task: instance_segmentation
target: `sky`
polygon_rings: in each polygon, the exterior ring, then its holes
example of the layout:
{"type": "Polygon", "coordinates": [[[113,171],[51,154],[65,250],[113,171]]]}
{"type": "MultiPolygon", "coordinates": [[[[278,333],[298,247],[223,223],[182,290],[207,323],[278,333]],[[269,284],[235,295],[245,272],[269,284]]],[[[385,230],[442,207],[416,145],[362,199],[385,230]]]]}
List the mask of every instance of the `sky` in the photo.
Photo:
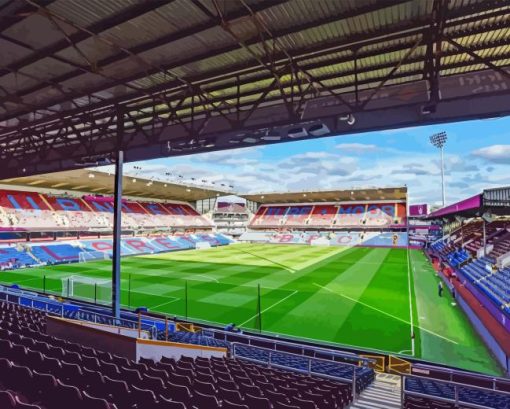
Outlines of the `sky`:
{"type": "Polygon", "coordinates": [[[233,186],[233,190],[239,193],[255,193],[275,191],[312,191],[318,189],[345,189],[369,187],[391,187],[408,186],[410,204],[427,203],[433,206],[441,204],[440,151],[429,143],[429,136],[444,130],[449,136],[445,148],[446,203],[452,203],[478,193],[487,188],[510,185],[510,117],[472,121],[440,125],[416,127],[323,138],[257,147],[215,152],[134,163],[125,165],[125,173],[142,177],[172,180],[191,181],[193,177],[200,184],[203,179],[208,184],[233,186]]]}

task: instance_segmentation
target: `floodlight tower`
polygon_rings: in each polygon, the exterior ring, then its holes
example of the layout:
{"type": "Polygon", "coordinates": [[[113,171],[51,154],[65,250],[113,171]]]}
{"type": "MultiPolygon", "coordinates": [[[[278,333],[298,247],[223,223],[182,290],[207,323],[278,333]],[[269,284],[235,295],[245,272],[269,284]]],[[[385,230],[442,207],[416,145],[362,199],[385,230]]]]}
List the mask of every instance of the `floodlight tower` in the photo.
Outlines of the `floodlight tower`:
{"type": "Polygon", "coordinates": [[[430,136],[430,141],[435,147],[440,149],[441,157],[441,171],[442,193],[442,204],[444,208],[445,206],[446,199],[445,195],[445,191],[444,168],[444,147],[446,143],[447,139],[447,135],[445,131],[437,133],[430,136]]]}

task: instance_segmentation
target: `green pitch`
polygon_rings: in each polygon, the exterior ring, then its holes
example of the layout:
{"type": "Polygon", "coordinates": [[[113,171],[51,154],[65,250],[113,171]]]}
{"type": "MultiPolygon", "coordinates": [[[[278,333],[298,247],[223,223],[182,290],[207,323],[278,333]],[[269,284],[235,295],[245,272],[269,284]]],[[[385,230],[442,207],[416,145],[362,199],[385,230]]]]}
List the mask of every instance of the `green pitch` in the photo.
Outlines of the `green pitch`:
{"type": "MultiPolygon", "coordinates": [[[[247,329],[256,329],[290,336],[407,355],[492,374],[502,374],[498,366],[459,308],[453,305],[449,293],[439,299],[437,292],[438,280],[422,252],[402,249],[322,247],[291,245],[269,245],[239,244],[225,247],[124,258],[122,262],[122,284],[121,301],[124,306],[147,306],[150,310],[222,324],[233,322],[247,329]],[[258,303],[258,285],[260,285],[260,307],[258,303]],[[262,319],[258,319],[259,308],[262,319]]],[[[71,264],[0,273],[1,282],[18,284],[23,287],[62,293],[62,279],[73,274],[106,279],[111,273],[110,261],[99,261],[82,264],[71,264]]]]}

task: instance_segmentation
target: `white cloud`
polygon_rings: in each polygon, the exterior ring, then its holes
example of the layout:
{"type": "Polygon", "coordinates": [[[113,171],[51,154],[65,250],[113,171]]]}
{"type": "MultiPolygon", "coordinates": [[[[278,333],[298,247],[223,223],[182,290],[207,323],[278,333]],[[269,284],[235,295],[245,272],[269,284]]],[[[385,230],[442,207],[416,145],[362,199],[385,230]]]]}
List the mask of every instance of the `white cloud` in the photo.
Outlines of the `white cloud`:
{"type": "Polygon", "coordinates": [[[376,145],[372,144],[354,143],[343,143],[335,145],[335,148],[342,150],[340,151],[357,153],[359,154],[378,151],[379,149],[376,145]]]}
{"type": "Polygon", "coordinates": [[[501,164],[505,164],[510,165],[510,145],[505,145],[499,144],[497,145],[492,145],[481,148],[474,151],[471,153],[475,156],[483,159],[490,162],[501,164]]]}

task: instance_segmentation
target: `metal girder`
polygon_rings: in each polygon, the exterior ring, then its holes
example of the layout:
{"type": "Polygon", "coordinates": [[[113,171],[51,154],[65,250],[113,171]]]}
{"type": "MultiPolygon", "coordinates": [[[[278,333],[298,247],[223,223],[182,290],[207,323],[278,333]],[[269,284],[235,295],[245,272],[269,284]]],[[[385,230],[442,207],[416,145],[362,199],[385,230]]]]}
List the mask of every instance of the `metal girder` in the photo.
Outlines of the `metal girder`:
{"type": "MultiPolygon", "coordinates": [[[[240,38],[231,30],[236,43],[160,67],[145,61],[141,70],[127,78],[109,78],[97,91],[145,77],[151,73],[168,72],[169,81],[147,89],[135,89],[128,95],[92,103],[84,107],[63,110],[41,119],[0,130],[0,159],[5,166],[0,172],[20,175],[83,166],[83,158],[107,157],[120,150],[125,151],[127,161],[270,143],[272,139],[264,138],[264,133],[276,131],[279,141],[293,140],[291,128],[306,129],[310,137],[322,126],[320,135],[362,132],[376,129],[507,114],[509,97],[507,82],[500,82],[500,76],[506,80],[510,75],[496,63],[510,57],[509,53],[501,54],[490,61],[477,55],[478,51],[505,44],[504,37],[492,43],[480,42],[468,48],[462,45],[461,37],[502,27],[508,21],[489,17],[507,12],[505,3],[490,1],[475,3],[469,7],[454,9],[447,17],[448,1],[436,0],[432,17],[403,23],[395,27],[349,37],[290,52],[280,45],[280,37],[311,28],[312,22],[271,30],[263,24],[258,24],[258,33],[246,39],[240,38]],[[486,73],[475,81],[488,81],[491,92],[484,91],[480,94],[463,94],[469,85],[440,94],[444,99],[432,98],[437,106],[436,112],[423,105],[430,102],[428,97],[400,101],[397,105],[386,106],[384,98],[392,95],[390,81],[397,80],[409,81],[409,90],[419,82],[421,88],[425,81],[415,81],[415,76],[422,77],[425,71],[431,94],[438,96],[444,79],[448,85],[449,77],[440,77],[439,73],[456,68],[469,67],[481,62],[494,70],[496,80],[486,73]],[[230,65],[227,70],[205,73],[192,78],[171,73],[176,67],[235,50],[240,47],[252,51],[252,62],[230,65]],[[360,68],[361,59],[391,51],[401,52],[403,56],[360,68]],[[475,61],[462,61],[440,67],[439,58],[459,54],[471,56],[475,61]],[[465,23],[484,7],[489,11],[476,19],[488,22],[474,26],[465,23]],[[335,72],[316,73],[312,70],[337,64],[335,72]],[[251,89],[243,90],[243,84],[272,80],[269,84],[257,84],[251,89]],[[444,52],[438,45],[444,39],[455,47],[444,52]],[[356,79],[333,85],[327,80],[352,77],[356,79]],[[356,115],[356,122],[347,124],[344,118],[346,113],[356,115]],[[250,50],[254,44],[266,50],[263,56],[250,50]],[[355,60],[354,69],[337,66],[355,60]],[[413,54],[422,45],[428,46],[425,53],[413,54]],[[363,48],[385,42],[389,44],[385,47],[363,48]],[[227,95],[217,94],[233,86],[234,90],[227,95]],[[349,55],[339,57],[333,54],[348,50],[349,55]],[[290,79],[282,84],[282,75],[290,79]],[[448,28],[448,40],[443,36],[448,28]],[[418,69],[407,65],[418,64],[418,69]],[[250,73],[246,80],[241,76],[250,73]],[[380,119],[374,115],[388,116],[380,119]]],[[[223,26],[227,31],[232,12],[224,16],[218,6],[216,16],[198,0],[192,0],[207,15],[212,26],[223,26]]],[[[26,113],[35,112],[71,97],[63,94],[38,106],[19,110],[26,113]]],[[[363,14],[382,8],[381,4],[395,5],[394,0],[360,7],[349,12],[363,14]]],[[[340,12],[312,24],[323,24],[348,18],[346,13],[340,12]]],[[[118,55],[139,57],[131,50],[113,44],[118,55]]],[[[243,2],[244,8],[237,12],[257,20],[252,7],[243,2]]],[[[76,26],[77,32],[85,32],[88,37],[96,35],[92,31],[76,26]]],[[[256,6],[270,8],[275,3],[261,1],[256,6]]],[[[68,35],[67,46],[75,44],[68,35]]],[[[84,92],[78,91],[74,96],[82,96],[84,92]]],[[[87,93],[97,92],[93,86],[87,93]]],[[[467,73],[466,83],[472,80],[467,73]]]]}
{"type": "Polygon", "coordinates": [[[495,65],[491,60],[476,54],[475,50],[470,49],[464,46],[458,42],[449,37],[446,37],[446,41],[461,51],[469,55],[476,61],[485,65],[495,71],[508,78],[510,78],[510,74],[501,67],[495,65]]]}
{"type": "MultiPolygon", "coordinates": [[[[177,111],[192,107],[190,103],[185,103],[186,98],[190,97],[191,93],[185,93],[178,97],[174,96],[173,100],[163,94],[159,99],[151,98],[144,101],[143,105],[129,105],[126,110],[131,120],[150,120],[166,124],[170,121],[178,119],[177,111]],[[158,112],[152,110],[137,116],[129,114],[130,110],[141,112],[144,109],[153,108],[158,104],[158,112]],[[163,108],[161,98],[166,98],[166,108],[163,108]],[[171,115],[167,118],[163,116],[167,114],[171,115]]],[[[242,103],[237,102],[236,109],[248,107],[250,113],[262,102],[266,103],[278,100],[279,96],[267,97],[268,93],[277,89],[274,81],[266,87],[243,93],[242,97],[256,96],[260,94],[256,101],[242,103]]],[[[324,81],[352,76],[356,73],[362,74],[374,71],[391,69],[395,68],[395,63],[390,62],[379,65],[355,70],[349,70],[340,74],[334,73],[321,76],[319,80],[324,81]]],[[[420,69],[404,70],[394,74],[391,78],[396,79],[419,75],[423,71],[420,69]]],[[[381,83],[388,76],[380,76],[358,81],[358,86],[381,83]]],[[[471,60],[447,65],[442,68],[446,69],[453,69],[471,65],[471,60]]],[[[288,74],[295,75],[288,64],[278,71],[278,75],[288,74]]],[[[103,110],[104,114],[99,113],[94,116],[96,121],[104,118],[108,119],[111,115],[109,110],[103,110]]],[[[235,95],[217,97],[212,100],[219,105],[227,99],[234,99],[235,95]]],[[[406,64],[413,64],[424,61],[422,56],[406,59],[406,64]]],[[[484,45],[489,48],[505,44],[507,40],[503,39],[484,45]]],[[[463,52],[453,49],[444,53],[444,57],[457,55],[463,52]]],[[[307,81],[296,78],[292,85],[306,85],[307,81]]],[[[493,61],[509,59],[510,54],[502,54],[493,61]]],[[[46,132],[60,127],[57,121],[53,126],[45,127],[46,132]]],[[[331,88],[335,92],[347,87],[344,85],[331,88]]],[[[317,68],[317,64],[302,67],[307,70],[317,68]]],[[[335,64],[343,59],[328,61],[335,64]]],[[[86,123],[82,130],[89,129],[86,123]]],[[[290,83],[284,88],[288,90],[290,83]]],[[[134,126],[126,126],[127,130],[134,126]]],[[[239,82],[241,86],[245,82],[239,82]]],[[[250,115],[245,113],[244,117],[250,115]]],[[[4,140],[0,136],[0,141],[4,140]]],[[[214,108],[211,112],[215,112],[214,108]]]]}
{"type": "MultiPolygon", "coordinates": [[[[351,126],[338,120],[337,116],[318,118],[316,119],[329,126],[329,133],[322,136],[348,134],[386,129],[473,119],[474,117],[483,118],[510,114],[510,93],[501,94],[489,94],[467,98],[456,98],[438,103],[436,112],[424,115],[420,110],[422,104],[406,104],[397,107],[376,109],[357,113],[355,123],[351,126]]],[[[244,128],[203,137],[203,143],[188,144],[188,148],[180,150],[169,149],[167,141],[148,144],[139,133],[133,139],[131,146],[122,145],[126,148],[126,161],[145,160],[165,156],[176,156],[218,150],[275,143],[261,138],[251,138],[249,143],[241,139],[234,146],[231,142],[235,136],[255,134],[259,131],[244,128]]],[[[51,154],[45,161],[38,160],[37,153],[28,153],[18,158],[2,159],[5,166],[0,169],[0,179],[84,167],[78,161],[85,156],[76,144],[52,149],[51,154]]],[[[92,147],[93,155],[108,157],[117,147],[113,131],[108,138],[101,138],[92,147]]],[[[173,134],[176,130],[175,146],[189,142],[189,138],[180,130],[178,125],[174,125],[166,134],[173,134]]],[[[265,123],[259,123],[258,130],[271,129],[278,126],[295,127],[301,124],[276,123],[269,117],[265,123]]],[[[288,137],[277,141],[282,142],[296,140],[288,137]]],[[[310,135],[306,139],[314,137],[310,135]]]]}
{"type": "MultiPolygon", "coordinates": [[[[16,24],[32,14],[36,13],[38,9],[22,0],[12,0],[8,1],[0,7],[0,20],[2,23],[0,26],[0,33],[8,30],[12,26],[16,24]]],[[[52,3],[55,0],[41,0],[38,2],[42,5],[46,6],[52,3]]]]}
{"type": "Polygon", "coordinates": [[[429,84],[430,100],[434,105],[438,102],[440,97],[438,84],[441,67],[443,33],[447,16],[449,0],[434,0],[432,19],[430,29],[427,35],[427,44],[425,68],[424,73],[424,77],[428,80],[429,84]]]}
{"type": "MultiPolygon", "coordinates": [[[[273,32],[274,37],[278,38],[290,34],[308,29],[317,25],[321,25],[344,20],[371,12],[375,10],[396,5],[402,3],[410,1],[408,0],[385,0],[379,4],[361,7],[347,13],[340,13],[312,23],[305,23],[298,26],[278,30],[273,32]]],[[[217,50],[213,50],[199,56],[190,58],[185,61],[180,61],[176,64],[164,64],[157,68],[153,69],[149,69],[143,72],[132,75],[119,81],[108,84],[108,88],[137,80],[148,75],[152,75],[162,70],[170,70],[184,64],[191,63],[211,57],[215,55],[223,54],[237,50],[241,47],[239,44],[233,44],[217,50]]],[[[275,5],[275,0],[267,0],[267,2],[260,3],[257,7],[252,7],[253,11],[261,11],[275,5]]],[[[377,33],[371,33],[366,35],[366,38],[381,37],[388,34],[394,33],[394,29],[390,28],[377,33]]],[[[250,46],[258,43],[260,40],[258,34],[252,38],[245,41],[246,46],[250,46]]],[[[204,30],[202,30],[190,33],[184,30],[174,37],[178,39],[195,34],[204,30]]],[[[93,94],[104,89],[104,84],[99,87],[86,89],[88,94],[93,94]]],[[[227,16],[229,20],[246,16],[250,13],[246,11],[242,14],[227,16]]],[[[59,99],[55,99],[38,109],[43,109],[45,106],[58,104],[63,101],[59,99]]],[[[143,49],[134,48],[129,50],[135,53],[144,51],[148,49],[149,44],[145,44],[143,49]]],[[[412,21],[408,27],[399,27],[399,29],[406,30],[416,27],[416,22],[412,21]]],[[[365,37],[357,34],[354,38],[345,39],[350,42],[365,38],[365,37]]],[[[124,97],[119,100],[112,100],[111,103],[116,103],[123,99],[132,98],[132,95],[124,97]]],[[[214,21],[214,24],[205,26],[204,27],[210,28],[218,25],[219,21],[214,21]]],[[[63,80],[63,77],[58,77],[53,79],[59,82],[63,80]]],[[[17,112],[16,115],[22,115],[24,112],[17,112]]],[[[153,41],[150,48],[156,46],[153,41]]],[[[83,95],[83,94],[73,96],[77,98],[83,95]]],[[[167,38],[167,43],[173,41],[167,38]]],[[[99,66],[103,65],[101,61],[97,65],[99,66]]],[[[2,119],[9,119],[9,117],[5,117],[2,119]]],[[[178,82],[172,85],[179,85],[178,82]]],[[[154,92],[151,88],[150,92],[154,92]]]]}
{"type": "MultiPolygon", "coordinates": [[[[403,34],[390,34],[384,30],[377,33],[372,33],[374,36],[358,36],[351,38],[346,38],[344,42],[334,47],[311,49],[304,53],[296,53],[291,56],[297,62],[305,58],[309,55],[319,56],[326,53],[331,52],[331,53],[349,49],[352,47],[361,47],[386,41],[391,41],[400,38],[403,34]]],[[[410,27],[401,27],[406,30],[405,36],[423,35],[429,27],[418,27],[413,29],[411,25],[410,27]]],[[[232,68],[232,73],[239,72],[248,73],[261,68],[257,62],[255,65],[249,66],[244,65],[232,68]]],[[[205,76],[192,78],[189,81],[193,83],[203,82],[208,76],[225,78],[225,71],[215,73],[209,73],[205,76]]],[[[105,102],[95,103],[91,104],[91,109],[95,109],[110,103],[117,103],[126,97],[114,98],[105,102]]],[[[175,83],[166,84],[148,89],[147,92],[153,93],[179,84],[175,83]]],[[[469,22],[471,19],[467,13],[467,20],[457,20],[454,22],[447,22],[445,27],[452,27],[469,22]]],[[[472,33],[479,33],[492,29],[489,27],[479,27],[469,31],[472,33]]],[[[503,11],[498,10],[487,13],[486,18],[499,16],[503,11]]],[[[78,110],[69,110],[65,114],[72,115],[80,111],[78,110]]],[[[34,124],[40,123],[49,120],[45,118],[34,122],[34,124]]],[[[449,17],[455,18],[459,18],[461,14],[457,13],[449,17]]],[[[183,63],[188,63],[194,60],[194,57],[182,62],[183,63]]],[[[388,52],[394,51],[394,47],[389,47],[388,52]]],[[[280,60],[286,56],[274,56],[280,60]]],[[[501,28],[501,25],[495,25],[494,29],[501,28]]],[[[42,109],[45,107],[41,106],[37,109],[42,109]]],[[[458,35],[464,35],[460,31],[458,35]]],[[[180,65],[176,63],[173,67],[180,65]]],[[[384,49],[379,52],[386,52],[384,49]]],[[[96,90],[89,90],[90,93],[96,90]]],[[[372,55],[368,52],[367,56],[372,55]]],[[[349,59],[343,59],[344,62],[349,59]]]]}
{"type": "MultiPolygon", "coordinates": [[[[170,3],[174,0],[153,0],[149,2],[136,2],[122,12],[102,20],[87,28],[92,32],[98,33],[147,13],[166,4],[170,3]]],[[[74,44],[78,43],[90,37],[90,34],[83,31],[79,31],[68,36],[68,39],[63,39],[47,47],[39,49],[25,58],[8,66],[9,70],[17,71],[24,67],[44,58],[49,57],[69,47],[69,43],[74,44]]],[[[47,15],[46,7],[48,2],[32,2],[32,0],[25,0],[30,8],[34,10],[41,10],[42,15],[47,15]]],[[[9,72],[4,70],[0,69],[0,76],[9,72]]]]}
{"type": "MultiPolygon", "coordinates": [[[[163,36],[155,40],[132,47],[128,49],[130,53],[137,54],[142,53],[148,50],[191,36],[195,35],[217,26],[218,20],[212,20],[195,27],[193,27],[163,36]]],[[[115,54],[97,61],[95,66],[98,71],[103,67],[117,62],[127,57],[124,52],[116,52],[115,54]]],[[[139,79],[147,74],[151,75],[159,71],[157,70],[150,70],[146,73],[139,73],[136,77],[132,76],[121,81],[114,81],[107,87],[112,87],[139,79]]],[[[81,74],[83,69],[79,68],[54,78],[55,82],[64,82],[81,74]]],[[[266,9],[285,2],[289,0],[266,0],[256,5],[257,10],[262,11],[266,9]]],[[[38,84],[25,90],[20,93],[21,96],[36,92],[44,89],[44,86],[38,84]]],[[[247,11],[237,12],[228,15],[229,21],[247,16],[247,11]]],[[[101,91],[105,87],[102,86],[96,89],[92,89],[88,91],[91,94],[101,91]]],[[[83,96],[83,93],[76,93],[69,98],[77,98],[83,96]]],[[[167,66],[162,69],[171,69],[176,68],[167,66]]],[[[59,103],[56,101],[51,103],[54,104],[59,103]]]]}

